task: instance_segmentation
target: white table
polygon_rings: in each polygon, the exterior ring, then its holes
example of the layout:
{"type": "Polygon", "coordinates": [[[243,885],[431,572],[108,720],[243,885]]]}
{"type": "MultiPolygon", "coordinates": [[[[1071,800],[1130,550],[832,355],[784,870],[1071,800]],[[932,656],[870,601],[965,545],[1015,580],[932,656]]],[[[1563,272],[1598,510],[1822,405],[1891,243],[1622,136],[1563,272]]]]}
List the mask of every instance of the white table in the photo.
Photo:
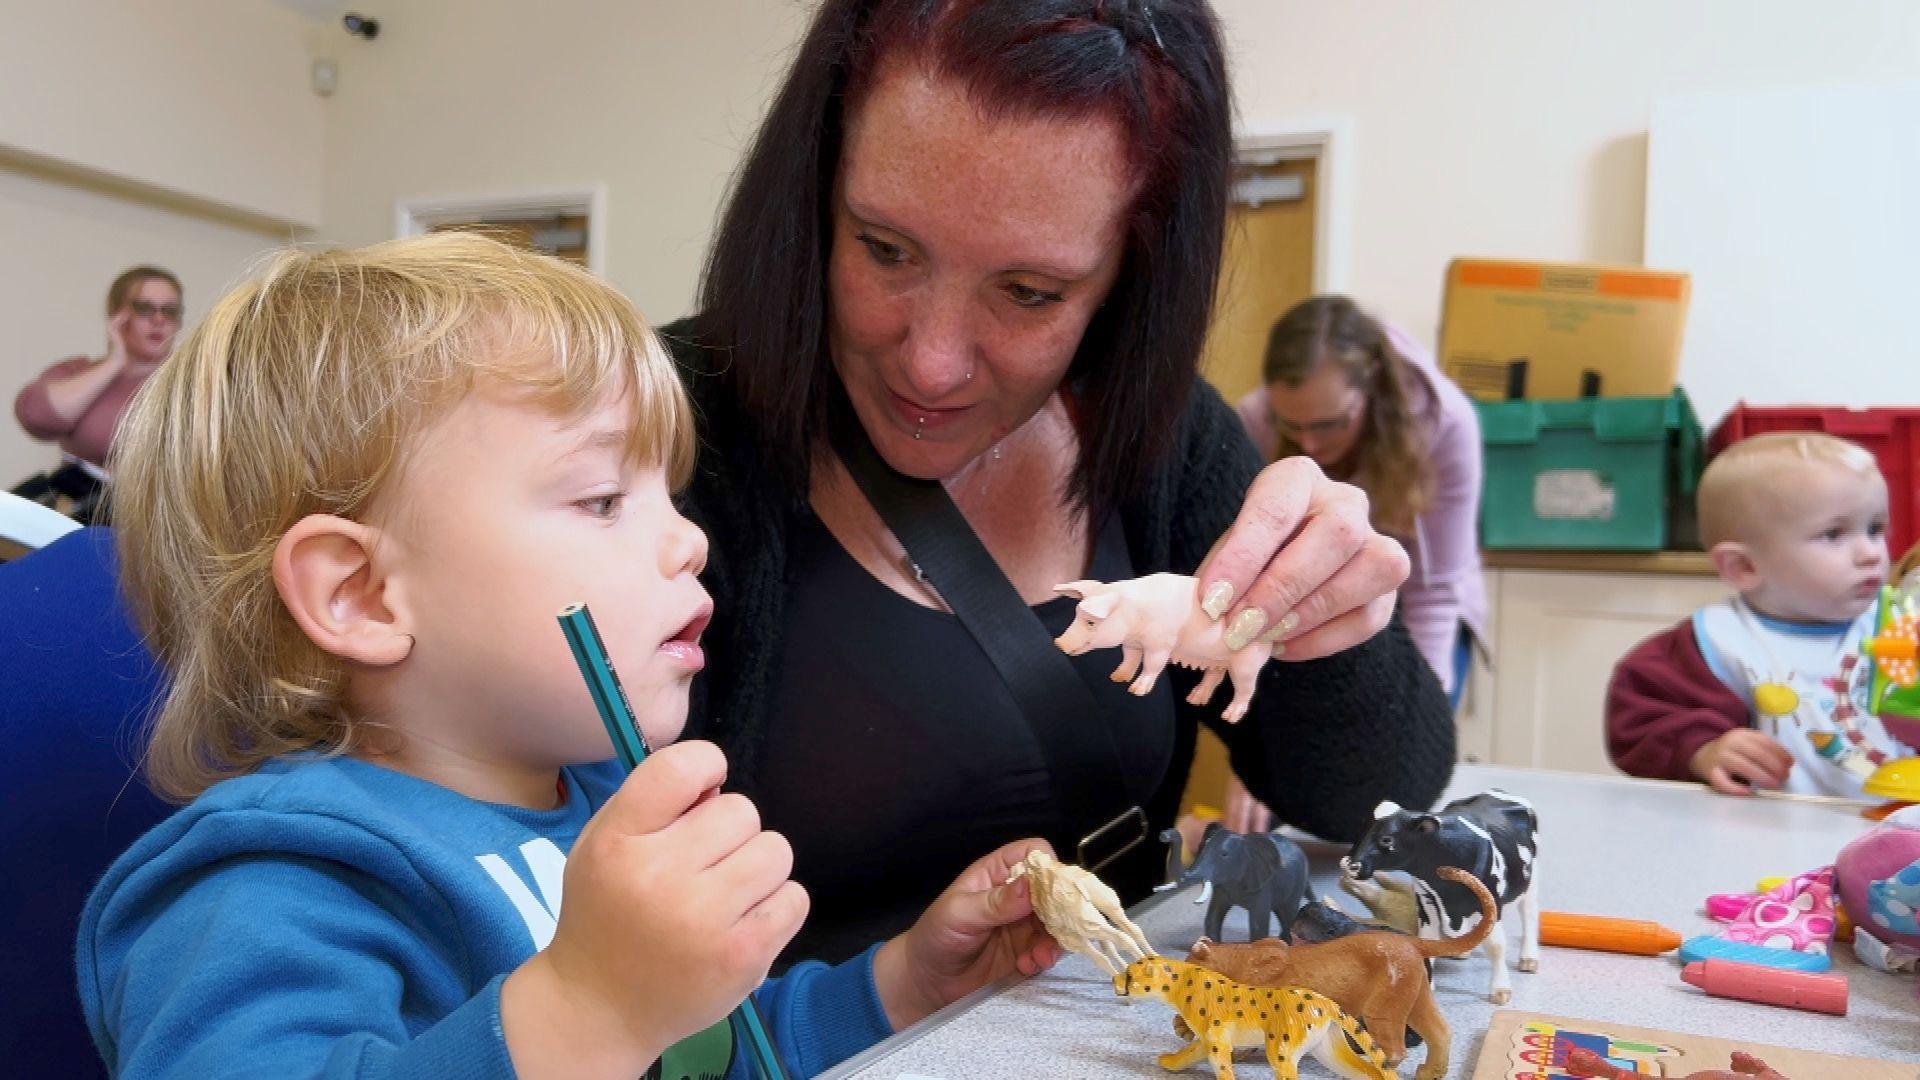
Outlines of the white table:
{"type": "MultiPolygon", "coordinates": [[[[1836,801],[1715,796],[1698,786],[1464,764],[1458,769],[1447,799],[1496,786],[1531,800],[1541,818],[1540,890],[1544,909],[1659,921],[1689,937],[1716,928],[1699,910],[1710,892],[1748,890],[1763,876],[1795,873],[1831,862],[1840,847],[1867,826],[1854,805],[1836,801]]],[[[912,1076],[959,1080],[1006,1077],[1168,1077],[1154,1057],[1182,1045],[1171,1032],[1172,1011],[1157,1001],[1129,1004],[1114,997],[1109,979],[1085,958],[1071,955],[1048,974],[989,987],[843,1064],[827,1076],[882,1080],[912,1076]]],[[[1656,959],[1544,947],[1539,974],[1512,973],[1514,1009],[1900,1061],[1920,1062],[1920,1007],[1914,978],[1884,975],[1861,966],[1841,944],[1834,967],[1851,981],[1851,1011],[1843,1018],[1709,997],[1681,983],[1673,954],[1656,959]]],[[[1494,1008],[1487,1000],[1489,961],[1480,953],[1463,960],[1437,963],[1435,992],[1454,1030],[1453,1078],[1470,1076],[1494,1008]]],[[[1202,910],[1189,889],[1140,904],[1135,918],[1161,952],[1179,957],[1201,932],[1202,910]]],[[[1317,891],[1356,905],[1333,887],[1339,848],[1310,845],[1317,891]]],[[[1264,1059],[1235,1065],[1244,1077],[1271,1076],[1264,1059]]],[[[1224,931],[1229,941],[1244,938],[1245,920],[1237,910],[1224,931]]],[[[1412,1050],[1401,1072],[1410,1077],[1425,1047],[1412,1050]]],[[[1330,1075],[1310,1059],[1301,1064],[1305,1076],[1330,1075]]],[[[1181,1076],[1210,1077],[1203,1065],[1181,1076]]]]}

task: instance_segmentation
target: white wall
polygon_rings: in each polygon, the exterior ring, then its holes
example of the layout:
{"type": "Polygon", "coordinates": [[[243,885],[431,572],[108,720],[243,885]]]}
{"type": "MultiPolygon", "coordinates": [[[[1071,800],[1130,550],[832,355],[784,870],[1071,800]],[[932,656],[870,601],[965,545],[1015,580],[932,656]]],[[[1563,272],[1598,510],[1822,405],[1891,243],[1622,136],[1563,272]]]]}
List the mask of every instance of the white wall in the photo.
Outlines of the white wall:
{"type": "MultiPolygon", "coordinates": [[[[1814,8],[1798,0],[1623,0],[1598,6],[1524,0],[1385,0],[1361,5],[1308,0],[1216,0],[1230,40],[1241,128],[1255,135],[1301,117],[1347,117],[1353,137],[1349,292],[1425,339],[1437,334],[1444,265],[1457,254],[1630,263],[1642,261],[1649,118],[1654,100],[1673,93],[1909,78],[1920,50],[1920,5],[1903,0],[1837,0],[1814,8]]],[[[610,276],[658,320],[686,311],[718,199],[813,4],[789,0],[714,0],[700,4],[566,0],[531,9],[503,0],[450,4],[391,0],[377,42],[341,45],[341,90],[327,107],[326,237],[360,243],[391,235],[394,202],[401,197],[606,183],[610,186],[610,276]]],[[[1745,396],[1767,400],[1768,387],[1753,386],[1745,396]]]]}
{"type": "Polygon", "coordinates": [[[1915,288],[1913,261],[1920,242],[1920,82],[1897,87],[1847,87],[1681,96],[1660,102],[1651,127],[1647,235],[1648,260],[1692,267],[1697,272],[1688,339],[1689,384],[1702,415],[1719,415],[1750,386],[1766,386],[1782,399],[1823,405],[1920,404],[1920,353],[1910,316],[1915,288]]]}
{"type": "Polygon", "coordinates": [[[630,294],[653,321],[663,321],[687,312],[720,199],[812,6],[785,0],[559,0],[534,6],[511,0],[389,0],[380,6],[381,33],[375,42],[337,44],[341,86],[328,104],[324,239],[361,244],[392,236],[396,201],[405,198],[607,185],[607,277],[630,294]]]}
{"type": "Polygon", "coordinates": [[[0,490],[10,487],[28,474],[59,461],[52,445],[30,441],[13,421],[12,406],[16,392],[54,360],[77,354],[101,355],[105,347],[104,294],[113,277],[131,264],[152,263],[168,268],[182,279],[189,323],[261,253],[285,239],[240,223],[211,217],[124,189],[116,190],[0,158],[0,327],[7,328],[0,358],[0,490]]]}
{"type": "Polygon", "coordinates": [[[319,222],[323,140],[321,101],[308,89],[307,24],[291,11],[257,0],[166,0],[160,3],[119,0],[0,0],[0,146],[281,222],[311,227],[319,222]]]}
{"type": "MultiPolygon", "coordinates": [[[[1349,292],[1427,341],[1437,336],[1444,267],[1456,254],[1635,264],[1641,262],[1649,121],[1654,100],[1674,93],[1911,79],[1920,51],[1920,5],[1901,0],[1686,0],[1621,0],[1589,5],[1518,0],[1390,0],[1361,4],[1300,0],[1215,0],[1228,30],[1241,126],[1255,133],[1298,115],[1349,116],[1355,133],[1349,292]]],[[[1745,395],[1767,401],[1770,387],[1755,385],[1745,395]]]]}

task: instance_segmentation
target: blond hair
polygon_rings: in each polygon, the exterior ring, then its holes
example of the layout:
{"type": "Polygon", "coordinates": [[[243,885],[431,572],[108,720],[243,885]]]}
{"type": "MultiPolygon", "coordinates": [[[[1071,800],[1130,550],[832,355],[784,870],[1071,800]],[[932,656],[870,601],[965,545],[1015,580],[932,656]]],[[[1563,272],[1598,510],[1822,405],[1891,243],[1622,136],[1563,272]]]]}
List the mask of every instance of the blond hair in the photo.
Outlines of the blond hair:
{"type": "Polygon", "coordinates": [[[1808,432],[1781,432],[1753,436],[1734,443],[1713,459],[1702,476],[1696,496],[1703,544],[1709,549],[1722,542],[1750,540],[1756,528],[1776,513],[1784,498],[1792,495],[1791,484],[1783,484],[1782,471],[1796,463],[1817,463],[1838,467],[1862,476],[1878,476],[1877,464],[1871,453],[1852,442],[1825,434],[1808,432]]]}
{"type": "Polygon", "coordinates": [[[223,297],[141,389],[115,441],[112,494],[127,593],[150,642],[171,676],[171,690],[153,723],[145,766],[155,790],[183,800],[282,753],[311,749],[340,753],[355,746],[355,723],[345,707],[345,664],[307,639],[279,599],[271,574],[276,545],[294,523],[316,513],[363,521],[417,438],[482,378],[525,391],[536,404],[571,419],[623,391],[633,411],[627,450],[637,462],[664,465],[677,488],[690,473],[694,449],[690,411],[673,365],[630,301],[580,268],[474,235],[453,233],[394,241],[356,250],[278,253],[258,274],[223,297]]]}

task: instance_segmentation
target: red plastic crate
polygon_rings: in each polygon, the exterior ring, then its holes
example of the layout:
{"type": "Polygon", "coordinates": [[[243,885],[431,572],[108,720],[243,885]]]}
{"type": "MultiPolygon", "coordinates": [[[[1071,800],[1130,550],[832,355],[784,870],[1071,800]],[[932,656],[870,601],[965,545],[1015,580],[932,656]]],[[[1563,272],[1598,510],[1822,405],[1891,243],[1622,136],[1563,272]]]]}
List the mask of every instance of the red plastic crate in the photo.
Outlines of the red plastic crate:
{"type": "Polygon", "coordinates": [[[1920,442],[1920,408],[1889,407],[1865,409],[1807,406],[1750,406],[1740,402],[1711,434],[1708,444],[1709,455],[1714,455],[1731,443],[1750,436],[1777,431],[1819,431],[1856,442],[1875,454],[1889,489],[1889,547],[1894,561],[1920,540],[1920,442]]]}

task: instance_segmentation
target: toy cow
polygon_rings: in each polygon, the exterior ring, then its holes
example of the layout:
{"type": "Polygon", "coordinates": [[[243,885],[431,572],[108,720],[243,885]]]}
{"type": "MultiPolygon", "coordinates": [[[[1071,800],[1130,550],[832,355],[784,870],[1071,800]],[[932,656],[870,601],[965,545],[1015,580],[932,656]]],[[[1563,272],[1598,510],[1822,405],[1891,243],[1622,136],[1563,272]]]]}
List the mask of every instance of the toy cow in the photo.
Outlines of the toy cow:
{"type": "Polygon", "coordinates": [[[1306,854],[1296,843],[1277,833],[1238,834],[1216,822],[1208,825],[1191,864],[1182,863],[1183,843],[1177,829],[1163,830],[1160,839],[1168,844],[1168,883],[1161,889],[1203,883],[1203,890],[1195,902],[1209,904],[1204,923],[1206,936],[1215,941],[1224,940],[1221,932],[1227,911],[1235,906],[1247,909],[1250,941],[1270,936],[1270,918],[1278,917],[1280,937],[1290,940],[1288,927],[1307,899],[1310,881],[1306,854]]]}
{"type": "MultiPolygon", "coordinates": [[[[1407,812],[1391,802],[1381,803],[1369,828],[1341,864],[1344,874],[1363,881],[1380,871],[1401,871],[1410,876],[1419,903],[1417,934],[1422,938],[1449,939],[1469,933],[1483,916],[1473,895],[1464,887],[1440,879],[1436,872],[1441,865],[1465,867],[1494,895],[1504,920],[1509,905],[1518,904],[1523,927],[1519,970],[1533,973],[1539,966],[1539,920],[1535,869],[1537,817],[1530,803],[1495,790],[1451,802],[1438,813],[1407,812]]],[[[1507,942],[1504,924],[1486,939],[1486,947],[1494,966],[1488,999],[1497,1005],[1511,1001],[1511,985],[1505,958],[1507,942]]]]}
{"type": "Polygon", "coordinates": [[[1272,645],[1254,641],[1235,651],[1226,644],[1227,623],[1210,619],[1195,598],[1197,587],[1194,578],[1169,574],[1157,574],[1108,584],[1090,580],[1058,585],[1055,592],[1080,600],[1073,624],[1054,643],[1069,655],[1079,655],[1092,649],[1122,647],[1122,662],[1112,675],[1114,682],[1131,683],[1130,692],[1142,696],[1148,693],[1169,662],[1205,673],[1187,700],[1191,705],[1205,705],[1230,673],[1234,694],[1222,717],[1235,723],[1247,712],[1261,668],[1272,658],[1272,645]]]}

